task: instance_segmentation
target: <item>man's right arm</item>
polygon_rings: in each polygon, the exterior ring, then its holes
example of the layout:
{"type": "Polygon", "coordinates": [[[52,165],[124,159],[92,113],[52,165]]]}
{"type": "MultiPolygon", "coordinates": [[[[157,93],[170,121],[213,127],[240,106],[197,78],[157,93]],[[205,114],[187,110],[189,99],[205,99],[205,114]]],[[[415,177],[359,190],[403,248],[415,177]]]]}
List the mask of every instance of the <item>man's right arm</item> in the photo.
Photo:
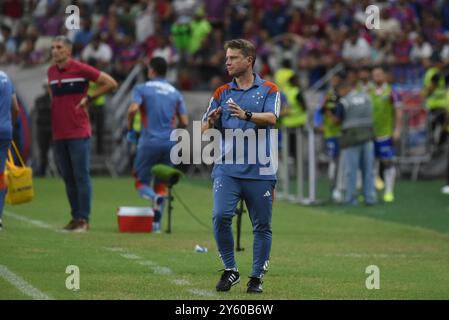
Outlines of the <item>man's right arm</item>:
{"type": "Polygon", "coordinates": [[[202,118],[202,122],[201,131],[202,133],[206,130],[210,129],[214,127],[216,122],[218,121],[221,115],[222,109],[219,105],[219,102],[213,97],[217,94],[214,93],[214,94],[210,100],[209,105],[205,113],[202,118]]]}

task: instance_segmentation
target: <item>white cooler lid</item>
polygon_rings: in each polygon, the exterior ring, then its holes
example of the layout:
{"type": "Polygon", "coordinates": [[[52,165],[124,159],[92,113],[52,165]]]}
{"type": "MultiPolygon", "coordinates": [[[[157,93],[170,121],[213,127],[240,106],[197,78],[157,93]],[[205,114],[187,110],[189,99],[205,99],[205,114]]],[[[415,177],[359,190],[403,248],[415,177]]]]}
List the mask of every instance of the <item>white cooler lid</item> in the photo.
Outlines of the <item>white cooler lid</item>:
{"type": "Polygon", "coordinates": [[[154,212],[153,212],[152,208],[146,207],[119,207],[117,211],[117,215],[120,216],[154,216],[154,212]]]}

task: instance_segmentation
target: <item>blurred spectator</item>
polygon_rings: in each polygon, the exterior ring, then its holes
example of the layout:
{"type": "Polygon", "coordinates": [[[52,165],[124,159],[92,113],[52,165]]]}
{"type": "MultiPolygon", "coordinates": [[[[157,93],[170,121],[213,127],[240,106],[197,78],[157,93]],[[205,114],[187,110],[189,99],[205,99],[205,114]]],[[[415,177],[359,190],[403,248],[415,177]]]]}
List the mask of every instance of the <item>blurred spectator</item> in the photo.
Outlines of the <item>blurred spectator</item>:
{"type": "Polygon", "coordinates": [[[14,39],[11,35],[11,28],[6,25],[2,24],[0,28],[1,31],[0,36],[0,43],[3,43],[4,49],[5,50],[4,55],[5,62],[12,62],[16,53],[17,49],[17,45],[14,39]]]}
{"type": "Polygon", "coordinates": [[[356,30],[351,30],[348,39],[344,41],[343,47],[342,56],[345,60],[351,64],[356,64],[360,63],[365,64],[369,61],[370,55],[370,46],[367,41],[363,38],[359,36],[357,28],[356,30]]]}
{"type": "Polygon", "coordinates": [[[395,59],[396,63],[404,64],[409,62],[410,58],[409,57],[412,47],[412,43],[408,37],[408,34],[402,32],[394,42],[393,45],[393,52],[395,59]]]}
{"type": "Polygon", "coordinates": [[[73,49],[74,55],[79,55],[84,47],[87,46],[93,37],[93,32],[91,26],[91,22],[90,18],[83,18],[85,19],[81,19],[81,30],[75,33],[75,35],[73,43],[73,49]]]}
{"type": "Polygon", "coordinates": [[[130,2],[126,1],[123,1],[123,2],[117,11],[119,28],[127,35],[135,35],[135,25],[136,17],[131,11],[131,6],[130,2]]]}
{"type": "Polygon", "coordinates": [[[193,21],[190,23],[191,31],[191,36],[189,50],[190,54],[195,54],[199,50],[202,45],[203,41],[205,40],[212,30],[211,25],[207,20],[204,15],[204,11],[200,8],[195,14],[193,21]]]}
{"type": "Polygon", "coordinates": [[[95,67],[99,69],[104,71],[108,70],[113,56],[112,50],[109,45],[102,41],[101,36],[98,32],[93,38],[91,42],[84,48],[82,52],[81,57],[84,62],[92,61],[96,65],[95,67]]]}
{"type": "Polygon", "coordinates": [[[237,39],[242,37],[245,22],[248,21],[249,15],[249,7],[245,4],[239,1],[232,0],[231,5],[227,11],[226,15],[227,17],[226,27],[229,38],[233,39],[237,39]]]}
{"type": "MultiPolygon", "coordinates": [[[[101,95],[91,102],[89,109],[89,117],[92,125],[95,130],[93,130],[94,135],[96,138],[95,143],[95,147],[96,153],[100,155],[103,154],[103,141],[104,131],[105,113],[106,97],[105,95],[101,95]]],[[[99,85],[91,80],[88,88],[88,95],[92,96],[93,93],[98,89],[99,85]]],[[[98,69],[99,65],[97,59],[92,58],[86,61],[90,66],[98,69]]]]}
{"type": "Polygon", "coordinates": [[[385,63],[391,63],[393,59],[391,45],[389,41],[385,39],[380,38],[376,38],[373,43],[371,47],[371,65],[381,65],[385,63]]]}
{"type": "Polygon", "coordinates": [[[174,15],[173,8],[170,0],[156,0],[156,4],[155,7],[159,22],[161,23],[162,29],[165,35],[168,35],[170,32],[170,26],[174,19],[173,20],[174,15]]]}
{"type": "MultiPolygon", "coordinates": [[[[441,5],[441,14],[443,23],[444,31],[449,31],[449,0],[444,0],[442,4],[441,5]]],[[[448,181],[449,183],[449,178],[448,181]]]]}
{"type": "Polygon", "coordinates": [[[302,41],[300,37],[294,34],[284,34],[280,36],[273,39],[274,44],[271,52],[276,62],[274,69],[278,69],[280,67],[284,60],[288,60],[291,67],[293,71],[297,71],[297,62],[300,51],[302,45],[302,41]]]}
{"type": "Polygon", "coordinates": [[[446,42],[441,49],[440,55],[440,59],[444,62],[445,65],[449,65],[449,42],[448,44],[446,40],[446,42]]]}
{"type": "Polygon", "coordinates": [[[381,10],[380,14],[380,18],[379,25],[383,27],[378,29],[374,29],[374,31],[377,35],[379,37],[384,39],[387,38],[394,39],[397,35],[401,33],[401,27],[399,21],[390,15],[389,11],[385,8],[381,10]]]}
{"type": "Polygon", "coordinates": [[[172,3],[174,12],[177,17],[185,16],[186,17],[192,18],[197,10],[200,6],[201,5],[200,0],[173,0],[172,3]]]}
{"type": "Polygon", "coordinates": [[[42,22],[40,31],[41,31],[43,35],[50,36],[54,37],[60,34],[61,28],[64,24],[64,20],[63,16],[58,14],[59,6],[57,5],[53,5],[55,6],[48,6],[45,16],[45,21],[42,22]]]}
{"type": "Polygon", "coordinates": [[[302,12],[298,9],[297,9],[292,12],[290,20],[287,31],[290,33],[296,34],[297,35],[302,36],[304,32],[304,26],[302,12]]]}
{"type": "Polygon", "coordinates": [[[331,13],[330,17],[327,20],[327,24],[328,24],[334,28],[338,29],[342,29],[343,28],[347,29],[351,28],[353,22],[352,20],[351,13],[346,9],[344,4],[342,0],[338,0],[333,2],[333,5],[330,11],[331,13]]]}
{"type": "Polygon", "coordinates": [[[204,89],[211,89],[211,85],[210,82],[212,78],[217,77],[221,77],[223,73],[222,69],[224,57],[223,45],[223,41],[220,41],[221,38],[219,30],[216,30],[213,35],[211,35],[203,40],[202,46],[200,48],[196,53],[192,55],[190,63],[197,71],[196,77],[200,79],[204,86],[199,86],[199,88],[204,89]]]}
{"type": "Polygon", "coordinates": [[[278,68],[276,72],[274,74],[274,82],[277,84],[281,91],[285,91],[291,78],[293,77],[295,73],[293,69],[292,68],[292,64],[290,60],[286,59],[284,59],[280,68],[278,68]]]}
{"type": "Polygon", "coordinates": [[[11,0],[3,0],[2,3],[2,9],[1,11],[4,17],[2,22],[5,23],[9,24],[14,30],[18,23],[19,24],[21,18],[22,18],[24,11],[24,3],[23,1],[11,0]]]}
{"type": "Polygon", "coordinates": [[[186,16],[182,16],[171,26],[171,32],[174,42],[175,47],[181,55],[181,60],[184,60],[184,55],[188,52],[189,48],[190,40],[192,36],[192,32],[190,22],[190,18],[186,16]]]}
{"type": "Polygon", "coordinates": [[[388,10],[390,14],[390,16],[398,21],[402,25],[406,22],[416,22],[417,20],[417,15],[411,3],[408,3],[408,1],[402,0],[398,0],[396,1],[391,3],[390,7],[388,10]]]}
{"type": "Polygon", "coordinates": [[[230,0],[204,0],[204,1],[206,16],[208,20],[212,25],[217,26],[223,25],[225,16],[224,16],[226,9],[228,6],[230,2],[230,0]]]}
{"type": "Polygon", "coordinates": [[[431,45],[426,41],[424,39],[423,35],[418,35],[415,39],[410,54],[410,60],[414,62],[420,62],[424,59],[427,59],[431,57],[433,51],[431,45]]]}
{"type": "Polygon", "coordinates": [[[116,69],[114,73],[114,77],[120,81],[124,80],[131,70],[136,64],[139,61],[141,49],[139,45],[135,43],[133,36],[121,34],[118,39],[118,49],[116,65],[116,69]]]}
{"type": "Polygon", "coordinates": [[[167,63],[167,71],[166,78],[171,84],[175,84],[177,81],[177,64],[179,60],[179,56],[175,48],[171,44],[168,38],[162,35],[159,39],[159,45],[155,49],[152,54],[152,58],[155,57],[162,57],[167,63]]]}
{"type": "Polygon", "coordinates": [[[48,162],[48,153],[50,149],[52,143],[51,110],[51,99],[48,84],[46,79],[43,85],[44,90],[42,94],[36,98],[34,105],[34,111],[36,115],[37,140],[39,157],[38,167],[36,169],[34,174],[37,176],[45,176],[47,170],[48,162]]]}
{"type": "Polygon", "coordinates": [[[155,24],[154,6],[154,2],[147,0],[140,0],[139,5],[139,11],[136,17],[135,21],[136,39],[138,43],[143,43],[146,39],[154,34],[155,29],[154,22],[155,24]]]}
{"type": "Polygon", "coordinates": [[[286,32],[288,28],[289,21],[289,17],[288,17],[286,8],[283,4],[284,0],[274,0],[271,7],[266,10],[262,20],[262,26],[267,29],[272,37],[279,35],[286,32]]]}

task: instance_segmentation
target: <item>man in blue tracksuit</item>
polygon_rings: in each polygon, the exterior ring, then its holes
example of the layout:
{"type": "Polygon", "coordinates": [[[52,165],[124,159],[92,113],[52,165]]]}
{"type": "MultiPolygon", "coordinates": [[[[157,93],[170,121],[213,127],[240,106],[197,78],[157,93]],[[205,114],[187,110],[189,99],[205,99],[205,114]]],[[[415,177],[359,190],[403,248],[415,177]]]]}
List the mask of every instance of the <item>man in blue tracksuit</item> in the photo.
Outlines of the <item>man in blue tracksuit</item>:
{"type": "Polygon", "coordinates": [[[183,97],[180,92],[165,80],[167,69],[167,62],[162,57],[155,57],[150,60],[148,74],[150,81],[135,86],[132,93],[132,102],[128,110],[128,140],[137,144],[137,134],[133,129],[134,118],[137,112],[140,111],[141,121],[141,132],[138,140],[137,153],[134,164],[133,171],[136,180],[135,187],[142,198],[153,201],[153,208],[155,212],[155,222],[153,226],[153,231],[160,232],[160,221],[162,217],[165,192],[165,186],[158,181],[154,181],[154,189],[152,184],[151,168],[155,165],[161,163],[168,165],[172,165],[170,158],[170,151],[175,142],[170,140],[171,133],[178,127],[187,127],[188,119],[183,97]]]}
{"type": "Polygon", "coordinates": [[[3,228],[2,217],[7,187],[4,172],[6,159],[12,138],[13,126],[14,121],[16,118],[19,108],[17,100],[12,83],[7,74],[0,70],[0,232],[3,228]]]}
{"type": "Polygon", "coordinates": [[[253,266],[247,290],[248,293],[262,293],[262,277],[267,270],[270,255],[272,236],[271,226],[273,197],[276,180],[277,160],[277,132],[274,128],[280,111],[280,92],[274,83],[261,79],[253,70],[256,55],[254,45],[247,40],[237,39],[225,43],[227,72],[234,78],[231,82],[220,87],[216,90],[202,119],[202,131],[217,129],[221,135],[221,155],[215,163],[212,175],[213,181],[213,219],[214,235],[225,270],[216,286],[217,291],[227,291],[241,280],[234,257],[234,244],[231,226],[236,207],[242,197],[245,201],[253,227],[254,240],[253,251],[253,266]]]}

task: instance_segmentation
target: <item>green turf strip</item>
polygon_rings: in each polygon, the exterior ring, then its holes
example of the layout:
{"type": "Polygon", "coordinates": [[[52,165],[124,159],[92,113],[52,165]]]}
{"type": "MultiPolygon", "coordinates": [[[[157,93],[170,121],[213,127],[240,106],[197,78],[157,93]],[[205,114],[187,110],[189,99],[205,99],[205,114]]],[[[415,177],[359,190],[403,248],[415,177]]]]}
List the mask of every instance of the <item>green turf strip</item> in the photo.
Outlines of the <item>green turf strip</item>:
{"type": "MultiPolygon", "coordinates": [[[[275,203],[273,218],[273,244],[270,270],[265,279],[265,293],[260,297],[248,296],[245,292],[246,277],[250,274],[252,255],[252,235],[248,216],[243,219],[242,245],[246,250],[235,254],[243,280],[228,293],[218,294],[213,291],[220,274],[217,270],[221,268],[211,228],[206,229],[191,218],[176,199],[174,205],[173,234],[122,234],[117,231],[116,208],[120,206],[145,206],[147,202],[139,198],[133,188],[132,178],[94,178],[93,183],[94,195],[91,231],[86,234],[71,234],[56,232],[69,221],[68,207],[63,184],[60,179],[35,179],[36,197],[32,203],[18,206],[7,206],[5,210],[24,217],[41,221],[49,225],[54,229],[44,229],[6,214],[4,218],[5,229],[0,234],[0,262],[32,285],[55,299],[309,299],[447,299],[449,295],[449,250],[447,198],[439,194],[440,182],[398,183],[395,204],[372,207],[347,208],[340,206],[303,207],[279,201],[275,203]],[[67,265],[78,265],[81,275],[80,290],[75,292],[65,288],[67,265]],[[369,265],[377,265],[380,269],[380,290],[367,290],[365,268],[369,265]],[[127,259],[105,248],[122,248],[127,253],[137,255],[140,259],[127,259]],[[208,247],[209,253],[194,253],[195,244],[208,247]],[[172,274],[165,274],[147,262],[172,269],[172,274]],[[189,290],[211,293],[216,296],[197,296],[189,290]],[[180,286],[172,282],[180,279],[188,284],[180,286]]],[[[184,179],[176,188],[176,192],[202,222],[211,225],[211,199],[210,182],[184,179]]],[[[0,299],[28,298],[0,277],[0,299]]]]}

